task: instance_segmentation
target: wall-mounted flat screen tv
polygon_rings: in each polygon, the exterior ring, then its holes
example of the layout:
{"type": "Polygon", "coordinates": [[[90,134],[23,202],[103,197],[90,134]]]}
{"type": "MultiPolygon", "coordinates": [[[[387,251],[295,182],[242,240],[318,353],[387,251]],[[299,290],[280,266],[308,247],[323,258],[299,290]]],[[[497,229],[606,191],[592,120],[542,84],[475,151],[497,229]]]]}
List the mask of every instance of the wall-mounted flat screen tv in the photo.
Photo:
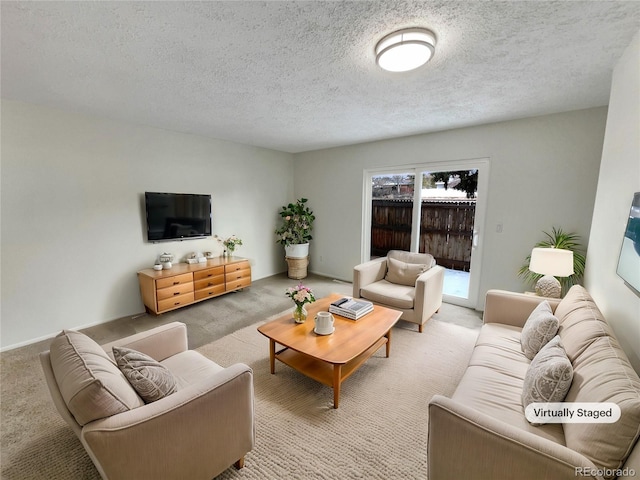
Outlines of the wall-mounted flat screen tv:
{"type": "Polygon", "coordinates": [[[211,195],[168,193],[145,192],[145,201],[147,228],[147,240],[151,242],[200,238],[212,235],[211,195]]]}
{"type": "Polygon", "coordinates": [[[640,192],[635,192],[630,210],[619,259],[617,270],[618,275],[624,280],[626,284],[634,290],[636,294],[640,294],[640,192]]]}

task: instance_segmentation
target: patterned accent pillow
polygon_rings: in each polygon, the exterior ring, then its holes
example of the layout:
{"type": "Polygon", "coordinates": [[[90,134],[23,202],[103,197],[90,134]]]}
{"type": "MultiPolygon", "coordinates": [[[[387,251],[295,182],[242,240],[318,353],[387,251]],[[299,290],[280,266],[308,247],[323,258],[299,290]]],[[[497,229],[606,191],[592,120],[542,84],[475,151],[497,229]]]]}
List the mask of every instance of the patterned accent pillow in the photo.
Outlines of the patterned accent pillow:
{"type": "Polygon", "coordinates": [[[389,257],[387,259],[387,273],[384,279],[389,282],[402,285],[415,286],[416,280],[419,275],[428,270],[430,266],[423,264],[416,264],[408,263],[389,257]]]}
{"type": "Polygon", "coordinates": [[[551,340],[537,354],[529,366],[525,376],[522,395],[522,405],[524,410],[530,404],[536,402],[546,403],[551,402],[562,402],[570,388],[573,377],[573,369],[558,335],[551,340]]]}
{"type": "Polygon", "coordinates": [[[532,360],[539,351],[545,345],[557,334],[559,327],[559,320],[554,316],[548,301],[544,300],[532,311],[525,324],[522,330],[520,339],[521,341],[521,347],[526,357],[532,360]]]}
{"type": "Polygon", "coordinates": [[[132,349],[121,347],[113,347],[112,350],[118,367],[122,372],[141,398],[147,403],[150,403],[158,400],[177,391],[177,381],[171,372],[163,365],[147,355],[132,349]]]}

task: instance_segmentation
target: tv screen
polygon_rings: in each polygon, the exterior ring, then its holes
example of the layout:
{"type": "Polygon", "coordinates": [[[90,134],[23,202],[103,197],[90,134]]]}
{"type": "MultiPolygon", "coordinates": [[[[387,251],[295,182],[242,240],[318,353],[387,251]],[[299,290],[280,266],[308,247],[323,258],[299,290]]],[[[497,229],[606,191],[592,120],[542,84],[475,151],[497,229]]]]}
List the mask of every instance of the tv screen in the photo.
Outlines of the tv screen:
{"type": "Polygon", "coordinates": [[[147,226],[147,238],[149,242],[195,238],[211,236],[212,232],[211,205],[211,195],[145,192],[145,199],[147,226]]]}
{"type": "Polygon", "coordinates": [[[627,285],[640,295],[640,191],[634,194],[631,206],[621,249],[617,270],[618,275],[624,280],[627,285]]]}

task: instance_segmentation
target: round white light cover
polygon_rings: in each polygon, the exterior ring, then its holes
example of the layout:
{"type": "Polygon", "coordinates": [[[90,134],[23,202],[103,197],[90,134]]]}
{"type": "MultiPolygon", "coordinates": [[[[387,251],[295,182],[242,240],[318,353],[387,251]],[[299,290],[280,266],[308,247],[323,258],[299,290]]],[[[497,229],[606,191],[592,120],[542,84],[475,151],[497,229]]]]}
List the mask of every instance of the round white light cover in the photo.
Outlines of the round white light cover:
{"type": "Polygon", "coordinates": [[[436,41],[433,33],[427,30],[421,29],[406,29],[391,34],[383,38],[376,46],[376,60],[379,66],[387,71],[396,72],[402,72],[412,70],[417,68],[429,61],[433,54],[436,41]]]}

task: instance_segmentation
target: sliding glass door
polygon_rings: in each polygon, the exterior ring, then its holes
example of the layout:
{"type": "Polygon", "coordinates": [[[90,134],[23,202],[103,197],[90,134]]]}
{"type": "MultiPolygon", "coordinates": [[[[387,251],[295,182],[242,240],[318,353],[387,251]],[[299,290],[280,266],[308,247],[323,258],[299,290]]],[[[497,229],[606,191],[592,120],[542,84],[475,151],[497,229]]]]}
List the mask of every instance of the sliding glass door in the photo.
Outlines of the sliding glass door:
{"type": "Polygon", "coordinates": [[[390,250],[395,249],[432,254],[439,265],[446,267],[444,293],[444,300],[451,303],[472,307],[476,306],[479,286],[482,239],[481,235],[486,207],[486,194],[489,162],[486,158],[475,160],[418,165],[396,169],[371,171],[365,172],[365,224],[363,230],[363,260],[383,256],[390,250]]]}

